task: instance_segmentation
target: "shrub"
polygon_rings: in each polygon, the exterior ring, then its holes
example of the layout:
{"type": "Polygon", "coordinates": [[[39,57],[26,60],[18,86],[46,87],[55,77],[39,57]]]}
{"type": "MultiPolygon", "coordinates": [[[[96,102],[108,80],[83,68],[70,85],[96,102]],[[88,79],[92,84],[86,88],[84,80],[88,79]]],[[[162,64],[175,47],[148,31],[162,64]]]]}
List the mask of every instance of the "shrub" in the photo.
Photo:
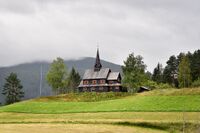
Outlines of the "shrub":
{"type": "Polygon", "coordinates": [[[192,83],[192,87],[200,87],[200,77],[192,83]]]}
{"type": "Polygon", "coordinates": [[[159,84],[158,85],[158,89],[167,89],[173,87],[168,84],[166,83],[161,83],[159,84]]]}
{"type": "Polygon", "coordinates": [[[170,88],[172,87],[168,84],[164,83],[159,83],[159,84],[153,81],[149,80],[143,85],[151,89],[165,89],[170,88]]]}
{"type": "Polygon", "coordinates": [[[155,89],[158,88],[158,84],[155,82],[151,80],[149,80],[143,85],[151,89],[155,89]]]}

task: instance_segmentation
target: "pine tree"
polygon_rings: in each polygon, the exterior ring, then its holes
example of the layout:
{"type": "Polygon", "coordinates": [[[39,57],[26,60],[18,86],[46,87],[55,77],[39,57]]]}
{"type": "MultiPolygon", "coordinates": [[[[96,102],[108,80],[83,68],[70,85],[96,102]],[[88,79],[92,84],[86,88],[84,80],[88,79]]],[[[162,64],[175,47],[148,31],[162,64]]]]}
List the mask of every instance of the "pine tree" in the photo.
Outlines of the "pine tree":
{"type": "Polygon", "coordinates": [[[180,86],[181,87],[189,87],[191,84],[191,72],[190,68],[189,59],[185,54],[181,59],[178,69],[179,70],[178,73],[178,78],[180,86]]]}
{"type": "Polygon", "coordinates": [[[78,72],[77,73],[74,67],[72,67],[72,69],[69,75],[68,79],[68,83],[67,87],[69,90],[69,92],[78,92],[78,88],[77,90],[79,84],[81,80],[81,78],[78,72]]]}
{"type": "Polygon", "coordinates": [[[158,63],[157,67],[154,69],[152,77],[152,80],[158,83],[161,83],[163,78],[162,72],[163,74],[162,64],[158,63]]]}
{"type": "Polygon", "coordinates": [[[198,80],[200,77],[200,50],[196,50],[192,55],[189,54],[190,63],[191,73],[192,81],[198,80]]]}
{"type": "Polygon", "coordinates": [[[3,93],[2,94],[6,96],[6,104],[11,104],[17,102],[19,102],[21,99],[22,98],[24,97],[24,92],[22,90],[23,86],[21,85],[21,81],[18,79],[17,74],[13,73],[12,73],[4,80],[6,80],[6,84],[5,82],[3,89],[3,93]]]}
{"type": "Polygon", "coordinates": [[[177,58],[173,55],[174,56],[171,56],[167,62],[167,66],[165,68],[163,72],[163,82],[166,83],[173,85],[174,84],[176,86],[179,84],[174,81],[177,80],[173,77],[176,77],[173,75],[176,75],[178,70],[178,62],[177,58]]]}

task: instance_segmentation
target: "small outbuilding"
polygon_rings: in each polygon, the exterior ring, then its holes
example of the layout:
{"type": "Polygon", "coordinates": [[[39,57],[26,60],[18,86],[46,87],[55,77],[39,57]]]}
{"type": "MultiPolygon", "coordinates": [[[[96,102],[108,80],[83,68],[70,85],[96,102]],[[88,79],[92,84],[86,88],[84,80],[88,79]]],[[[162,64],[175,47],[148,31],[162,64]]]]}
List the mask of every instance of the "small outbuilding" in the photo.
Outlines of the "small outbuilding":
{"type": "Polygon", "coordinates": [[[147,88],[149,87],[142,86],[138,89],[138,93],[141,93],[146,91],[150,91],[152,89],[147,88]]]}

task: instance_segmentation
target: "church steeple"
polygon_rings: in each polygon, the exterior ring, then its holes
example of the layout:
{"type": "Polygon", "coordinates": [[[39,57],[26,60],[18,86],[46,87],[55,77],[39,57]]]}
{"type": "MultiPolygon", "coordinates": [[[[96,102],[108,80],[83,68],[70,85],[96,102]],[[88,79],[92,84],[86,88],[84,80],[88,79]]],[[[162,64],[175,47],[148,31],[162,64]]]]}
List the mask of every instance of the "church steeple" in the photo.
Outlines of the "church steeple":
{"type": "Polygon", "coordinates": [[[94,67],[94,71],[100,71],[100,70],[102,67],[100,60],[99,53],[99,48],[97,48],[96,62],[95,63],[94,67]]]}

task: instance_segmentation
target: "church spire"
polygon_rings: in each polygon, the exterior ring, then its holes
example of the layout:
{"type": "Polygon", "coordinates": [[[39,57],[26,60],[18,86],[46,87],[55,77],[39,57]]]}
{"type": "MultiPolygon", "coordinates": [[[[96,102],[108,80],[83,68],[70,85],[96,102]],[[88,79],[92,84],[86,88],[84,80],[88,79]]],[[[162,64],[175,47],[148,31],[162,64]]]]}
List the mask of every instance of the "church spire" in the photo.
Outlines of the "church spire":
{"type": "Polygon", "coordinates": [[[94,71],[100,71],[100,70],[102,67],[100,60],[99,53],[99,48],[97,48],[96,62],[95,63],[94,67],[94,71]]]}

